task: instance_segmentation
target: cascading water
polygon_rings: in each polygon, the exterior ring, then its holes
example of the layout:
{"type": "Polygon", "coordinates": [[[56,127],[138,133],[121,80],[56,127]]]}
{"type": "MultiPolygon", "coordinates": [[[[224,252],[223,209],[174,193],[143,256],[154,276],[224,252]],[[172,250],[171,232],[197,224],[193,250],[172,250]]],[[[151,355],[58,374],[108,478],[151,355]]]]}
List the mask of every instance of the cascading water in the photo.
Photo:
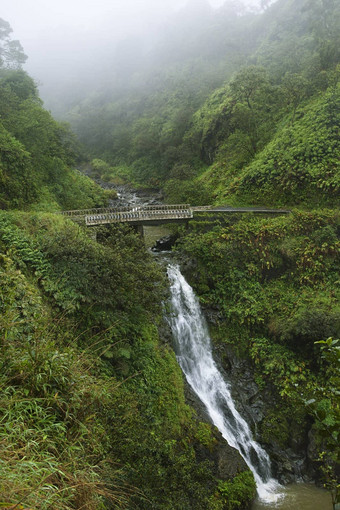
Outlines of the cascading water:
{"type": "Polygon", "coordinates": [[[204,404],[213,422],[230,445],[238,450],[253,473],[257,486],[258,495],[261,500],[273,503],[282,497],[281,486],[271,476],[270,460],[266,452],[253,439],[248,425],[235,408],[228,385],[219,371],[213,359],[210,339],[206,323],[200,309],[199,303],[192,289],[183,277],[178,266],[174,265],[168,265],[168,275],[171,287],[173,314],[170,320],[175,343],[175,349],[178,361],[184,373],[189,384],[204,404]]]}

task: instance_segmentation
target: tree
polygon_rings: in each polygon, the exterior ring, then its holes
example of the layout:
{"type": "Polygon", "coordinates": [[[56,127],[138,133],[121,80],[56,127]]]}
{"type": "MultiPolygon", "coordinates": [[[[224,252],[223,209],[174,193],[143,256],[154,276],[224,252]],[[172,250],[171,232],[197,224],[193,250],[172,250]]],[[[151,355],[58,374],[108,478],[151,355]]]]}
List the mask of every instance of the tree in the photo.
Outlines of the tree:
{"type": "Polygon", "coordinates": [[[316,45],[320,58],[320,62],[323,69],[327,69],[339,62],[340,54],[340,38],[339,34],[340,12],[339,2],[336,0],[307,0],[303,9],[308,13],[310,26],[313,33],[316,45]]]}
{"type": "Polygon", "coordinates": [[[26,62],[27,58],[25,54],[22,46],[18,40],[11,40],[10,36],[12,29],[7,21],[0,18],[0,68],[11,69],[20,69],[22,65],[26,62]]]}
{"type": "Polygon", "coordinates": [[[273,120],[273,114],[272,110],[274,95],[275,91],[269,80],[265,69],[261,67],[252,65],[241,69],[234,77],[230,83],[231,98],[235,103],[232,116],[232,122],[234,129],[234,133],[240,132],[242,141],[241,145],[246,147],[251,157],[258,151],[260,142],[263,143],[271,132],[273,120]],[[248,139],[245,144],[244,135],[246,135],[248,139]]]}
{"type": "Polygon", "coordinates": [[[269,83],[268,77],[265,69],[261,67],[252,65],[244,68],[235,75],[230,84],[231,95],[239,102],[244,102],[248,105],[249,109],[253,109],[253,103],[258,93],[261,92],[268,87],[269,83]]]}
{"type": "Polygon", "coordinates": [[[309,84],[307,80],[301,75],[295,73],[287,72],[284,77],[283,82],[283,91],[286,103],[293,110],[292,123],[294,123],[297,108],[308,92],[308,88],[309,84]]]}
{"type": "Polygon", "coordinates": [[[20,101],[22,101],[30,98],[33,99],[40,104],[41,100],[39,99],[38,94],[37,87],[33,79],[24,71],[20,69],[21,70],[9,70],[3,71],[1,80],[0,85],[3,91],[6,87],[10,89],[10,91],[14,93],[20,101]]]}
{"type": "Polygon", "coordinates": [[[4,40],[9,38],[9,36],[12,31],[12,30],[9,23],[1,18],[0,19],[0,40],[4,40]]]}

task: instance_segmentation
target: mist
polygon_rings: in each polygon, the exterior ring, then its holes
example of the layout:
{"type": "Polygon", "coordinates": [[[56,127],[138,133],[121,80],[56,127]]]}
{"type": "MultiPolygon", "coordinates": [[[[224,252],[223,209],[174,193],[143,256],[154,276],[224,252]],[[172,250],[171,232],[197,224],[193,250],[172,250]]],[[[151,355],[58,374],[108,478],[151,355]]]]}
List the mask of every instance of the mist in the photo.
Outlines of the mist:
{"type": "MultiPolygon", "coordinates": [[[[161,39],[171,25],[176,27],[185,16],[189,19],[193,14],[203,10],[202,20],[208,8],[212,11],[220,8],[226,3],[235,5],[240,2],[217,0],[140,0],[59,0],[58,2],[49,0],[2,0],[1,17],[10,23],[13,30],[12,38],[20,41],[28,58],[25,68],[36,81],[40,89],[41,96],[52,110],[56,110],[54,98],[61,95],[85,96],[103,82],[114,79],[112,69],[118,69],[121,78],[142,66],[145,56],[160,45],[161,39]]],[[[251,0],[242,3],[250,7],[257,7],[260,1],[251,0]]]]}

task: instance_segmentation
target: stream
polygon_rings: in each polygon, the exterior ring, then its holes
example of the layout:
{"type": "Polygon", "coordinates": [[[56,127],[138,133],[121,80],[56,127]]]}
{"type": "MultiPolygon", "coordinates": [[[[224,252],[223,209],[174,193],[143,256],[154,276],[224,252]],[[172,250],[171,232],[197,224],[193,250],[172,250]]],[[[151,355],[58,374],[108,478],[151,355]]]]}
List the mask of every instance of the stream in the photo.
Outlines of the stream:
{"type": "MultiPolygon", "coordinates": [[[[207,325],[194,292],[180,272],[179,266],[169,263],[168,268],[172,306],[173,311],[170,320],[174,343],[174,347],[178,362],[189,384],[205,406],[210,417],[228,443],[238,450],[253,473],[257,487],[257,496],[251,510],[267,510],[271,509],[286,510],[333,510],[330,493],[309,483],[296,483],[283,487],[271,475],[270,459],[265,451],[252,437],[249,426],[237,410],[231,396],[229,383],[222,376],[213,360],[211,344],[207,325]]],[[[163,202],[160,194],[155,196],[152,192],[139,192],[122,187],[118,192],[118,199],[111,205],[117,207],[129,205],[150,205],[163,202]]],[[[164,233],[161,228],[157,227],[151,238],[161,237],[164,233]]],[[[148,238],[146,242],[147,247],[151,248],[152,242],[148,238]]]]}
{"type": "Polygon", "coordinates": [[[173,334],[177,359],[184,373],[189,384],[205,406],[212,421],[229,444],[238,450],[253,473],[256,482],[258,496],[261,501],[273,503],[282,498],[282,488],[276,480],[272,477],[269,457],[260,445],[253,440],[249,427],[236,409],[230,393],[230,387],[219,371],[213,359],[210,339],[206,322],[201,312],[198,301],[192,289],[183,277],[178,266],[169,264],[168,271],[172,301],[172,308],[174,312],[170,321],[173,334]]]}
{"type": "Polygon", "coordinates": [[[267,454],[259,444],[255,442],[247,424],[236,409],[230,393],[230,385],[222,376],[213,360],[211,344],[207,325],[200,309],[199,303],[192,289],[180,272],[179,266],[169,264],[168,269],[173,314],[170,319],[177,359],[189,384],[205,406],[212,421],[230,445],[238,450],[253,473],[257,487],[257,498],[253,505],[252,510],[276,509],[287,510],[332,510],[331,496],[328,492],[319,488],[312,484],[298,483],[283,487],[271,476],[270,460],[267,454]]]}
{"type": "Polygon", "coordinates": [[[274,509],[281,510],[333,510],[333,507],[330,492],[315,486],[314,484],[302,483],[294,483],[283,488],[283,498],[273,504],[268,504],[262,501],[258,497],[252,506],[252,510],[270,510],[274,509]]]}

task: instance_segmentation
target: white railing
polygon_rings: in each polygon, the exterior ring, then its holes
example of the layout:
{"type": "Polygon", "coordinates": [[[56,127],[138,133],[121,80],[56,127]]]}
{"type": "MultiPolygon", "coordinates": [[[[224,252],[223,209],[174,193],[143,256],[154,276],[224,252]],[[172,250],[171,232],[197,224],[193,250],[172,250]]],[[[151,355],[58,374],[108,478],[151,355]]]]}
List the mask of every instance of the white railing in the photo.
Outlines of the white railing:
{"type": "Polygon", "coordinates": [[[140,206],[117,208],[105,208],[69,211],[64,211],[61,214],[77,221],[84,221],[87,226],[95,225],[119,222],[124,222],[137,223],[145,221],[149,221],[190,219],[193,217],[193,211],[189,204],[177,204],[175,205],[164,205],[140,206]]]}

